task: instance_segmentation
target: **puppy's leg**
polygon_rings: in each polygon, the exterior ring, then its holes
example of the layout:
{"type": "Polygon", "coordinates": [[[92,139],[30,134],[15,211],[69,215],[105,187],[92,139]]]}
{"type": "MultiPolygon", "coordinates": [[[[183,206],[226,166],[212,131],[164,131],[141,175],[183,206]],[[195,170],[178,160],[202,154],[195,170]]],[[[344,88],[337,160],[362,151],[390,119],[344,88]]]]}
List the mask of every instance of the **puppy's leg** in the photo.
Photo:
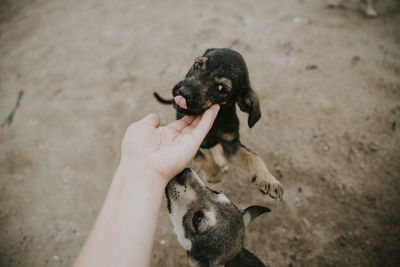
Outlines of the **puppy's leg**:
{"type": "Polygon", "coordinates": [[[263,161],[260,156],[255,153],[251,151],[241,144],[240,145],[237,151],[229,158],[233,163],[243,167],[249,171],[252,176],[251,181],[253,183],[257,186],[261,193],[266,194],[275,199],[282,199],[283,193],[283,188],[281,184],[270,172],[263,161]]]}
{"type": "Polygon", "coordinates": [[[377,15],[377,13],[374,9],[372,4],[372,0],[366,0],[366,5],[364,9],[365,14],[371,17],[376,17],[377,15]]]}
{"type": "Polygon", "coordinates": [[[213,147],[209,149],[213,158],[216,163],[220,168],[223,174],[225,172],[229,169],[229,166],[226,158],[225,157],[222,145],[220,144],[218,144],[213,147]]]}
{"type": "Polygon", "coordinates": [[[195,159],[196,164],[196,168],[201,176],[208,182],[211,183],[217,183],[221,181],[222,175],[221,169],[215,161],[210,150],[208,149],[201,149],[200,147],[198,154],[195,159]]]}

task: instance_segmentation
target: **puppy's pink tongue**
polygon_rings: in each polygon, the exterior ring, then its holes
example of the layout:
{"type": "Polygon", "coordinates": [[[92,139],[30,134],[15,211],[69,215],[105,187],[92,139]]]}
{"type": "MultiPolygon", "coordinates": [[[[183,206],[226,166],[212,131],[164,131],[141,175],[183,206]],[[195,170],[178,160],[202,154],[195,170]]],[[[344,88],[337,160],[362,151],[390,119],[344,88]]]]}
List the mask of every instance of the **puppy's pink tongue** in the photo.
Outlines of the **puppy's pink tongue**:
{"type": "Polygon", "coordinates": [[[176,96],[174,98],[175,103],[181,108],[183,109],[187,109],[186,99],[180,95],[176,96]]]}

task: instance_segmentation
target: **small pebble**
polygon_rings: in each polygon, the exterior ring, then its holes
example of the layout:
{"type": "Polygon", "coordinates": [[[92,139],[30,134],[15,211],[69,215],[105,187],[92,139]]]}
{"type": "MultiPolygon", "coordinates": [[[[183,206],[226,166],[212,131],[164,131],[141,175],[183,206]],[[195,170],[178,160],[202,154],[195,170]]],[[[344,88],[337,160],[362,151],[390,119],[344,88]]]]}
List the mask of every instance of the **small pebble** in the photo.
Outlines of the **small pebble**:
{"type": "Polygon", "coordinates": [[[166,241],[165,240],[161,240],[160,243],[161,245],[165,245],[166,241]]]}
{"type": "Polygon", "coordinates": [[[324,146],[323,149],[324,151],[328,151],[329,149],[329,147],[328,146],[324,146]]]}
{"type": "Polygon", "coordinates": [[[59,260],[59,257],[56,255],[54,255],[53,258],[56,262],[57,261],[59,260]]]}
{"type": "Polygon", "coordinates": [[[360,61],[360,57],[358,56],[353,56],[351,60],[351,63],[354,64],[355,64],[360,61]]]}
{"type": "Polygon", "coordinates": [[[310,64],[308,65],[307,65],[305,69],[308,70],[314,70],[318,68],[317,65],[310,64]]]}
{"type": "Polygon", "coordinates": [[[303,19],[299,17],[295,17],[293,20],[293,23],[300,23],[302,20],[303,19]]]}

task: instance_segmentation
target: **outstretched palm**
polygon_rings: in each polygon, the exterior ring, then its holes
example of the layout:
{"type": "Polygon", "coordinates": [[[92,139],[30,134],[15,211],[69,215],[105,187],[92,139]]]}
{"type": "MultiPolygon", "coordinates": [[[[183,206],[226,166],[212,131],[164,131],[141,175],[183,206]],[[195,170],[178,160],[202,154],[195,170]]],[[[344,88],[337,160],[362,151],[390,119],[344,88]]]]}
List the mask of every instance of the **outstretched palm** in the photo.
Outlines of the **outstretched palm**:
{"type": "Polygon", "coordinates": [[[186,116],[165,126],[160,127],[160,119],[158,115],[154,114],[150,114],[140,121],[132,124],[128,129],[124,137],[122,144],[122,158],[131,158],[138,164],[155,171],[167,179],[171,178],[184,168],[194,156],[204,138],[211,127],[220,107],[216,105],[207,110],[202,116],[186,116]]]}

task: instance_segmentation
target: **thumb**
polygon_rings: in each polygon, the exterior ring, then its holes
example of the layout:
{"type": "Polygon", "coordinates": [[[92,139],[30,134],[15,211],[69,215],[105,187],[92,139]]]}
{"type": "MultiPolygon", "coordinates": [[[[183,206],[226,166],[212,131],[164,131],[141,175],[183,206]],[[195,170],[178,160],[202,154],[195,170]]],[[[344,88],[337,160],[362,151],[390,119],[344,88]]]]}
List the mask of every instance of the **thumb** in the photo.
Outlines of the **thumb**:
{"type": "Polygon", "coordinates": [[[138,122],[140,123],[157,128],[160,126],[160,118],[157,114],[153,113],[152,113],[148,115],[138,122]]]}

